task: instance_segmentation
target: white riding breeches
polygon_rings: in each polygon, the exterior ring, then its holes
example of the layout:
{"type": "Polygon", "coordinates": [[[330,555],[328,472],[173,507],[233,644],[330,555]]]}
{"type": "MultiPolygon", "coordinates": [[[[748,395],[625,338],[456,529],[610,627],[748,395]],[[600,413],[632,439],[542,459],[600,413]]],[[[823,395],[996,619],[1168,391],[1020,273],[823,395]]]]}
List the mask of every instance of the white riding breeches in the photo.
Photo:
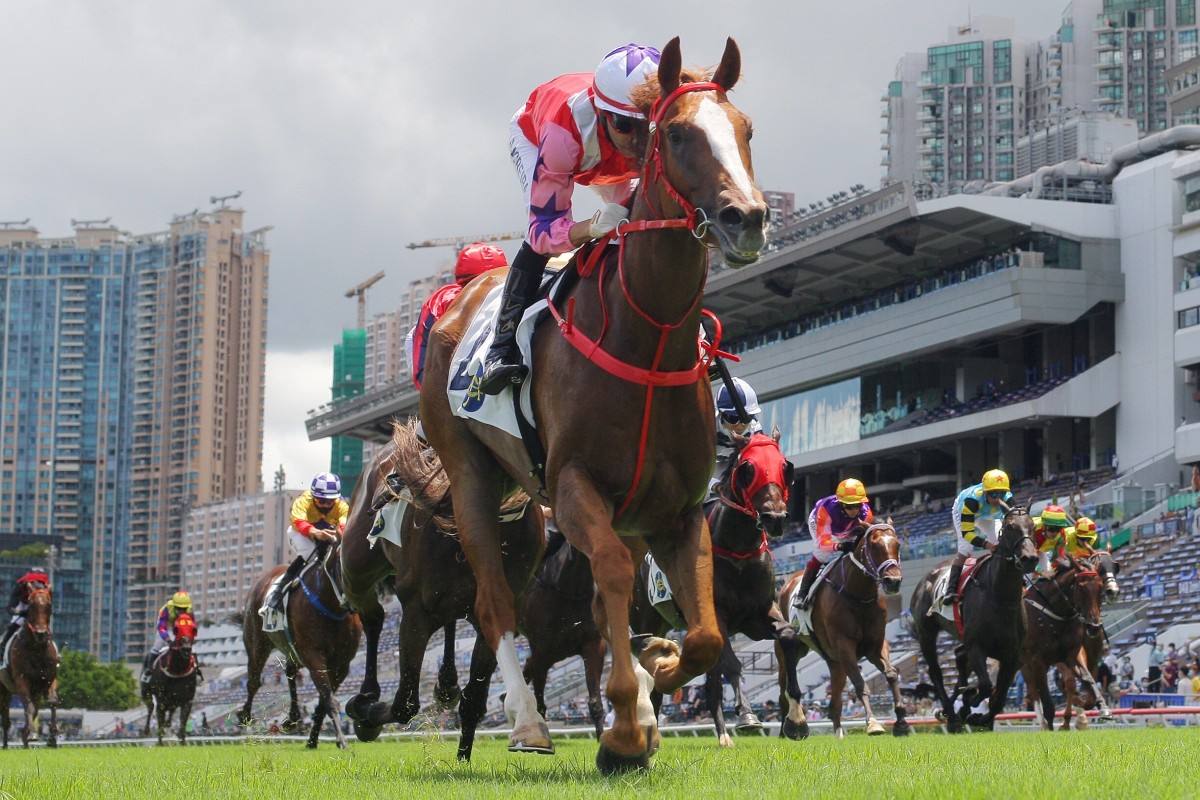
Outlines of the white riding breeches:
{"type": "Polygon", "coordinates": [[[310,539],[289,526],[287,533],[287,538],[290,546],[293,552],[307,561],[316,549],[316,544],[310,539]]]}
{"type": "MultiPolygon", "coordinates": [[[[975,519],[976,534],[985,536],[987,541],[994,544],[998,542],[998,537],[1000,525],[1000,519],[975,519]]],[[[961,512],[956,509],[953,513],[954,528],[957,538],[957,551],[959,555],[970,557],[977,549],[961,535],[961,512]]]]}

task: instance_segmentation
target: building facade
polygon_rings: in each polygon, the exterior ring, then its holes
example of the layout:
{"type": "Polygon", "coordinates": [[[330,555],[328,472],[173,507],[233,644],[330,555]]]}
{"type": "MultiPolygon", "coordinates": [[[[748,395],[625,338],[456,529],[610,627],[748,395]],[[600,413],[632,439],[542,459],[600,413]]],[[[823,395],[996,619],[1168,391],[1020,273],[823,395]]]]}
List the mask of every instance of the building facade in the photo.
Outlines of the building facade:
{"type": "Polygon", "coordinates": [[[57,613],[56,628],[65,643],[110,661],[141,650],[159,603],[179,586],[182,558],[181,524],[191,506],[260,489],[268,254],[263,231],[243,232],[243,211],[224,207],[175,217],[166,232],[134,236],[104,222],[79,224],[72,238],[41,238],[32,227],[9,225],[0,230],[0,290],[6,311],[0,323],[0,400],[6,408],[0,428],[0,479],[17,490],[1,499],[0,550],[35,538],[56,545],[62,579],[78,564],[77,586],[61,583],[56,599],[62,610],[77,602],[80,613],[57,613]]]}
{"type": "Polygon", "coordinates": [[[206,625],[225,622],[236,612],[244,610],[251,586],[265,569],[286,563],[289,558],[285,534],[290,521],[291,505],[303,490],[280,489],[235,497],[196,507],[188,514],[183,527],[182,544],[186,556],[182,572],[182,587],[190,592],[197,619],[206,625]]]}

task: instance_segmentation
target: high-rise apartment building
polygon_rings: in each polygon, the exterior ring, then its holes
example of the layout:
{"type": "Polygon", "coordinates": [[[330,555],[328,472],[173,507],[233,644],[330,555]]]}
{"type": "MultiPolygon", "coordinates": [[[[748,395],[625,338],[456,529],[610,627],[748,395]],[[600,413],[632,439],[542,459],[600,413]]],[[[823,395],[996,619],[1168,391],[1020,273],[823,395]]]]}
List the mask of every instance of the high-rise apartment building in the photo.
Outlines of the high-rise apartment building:
{"type": "Polygon", "coordinates": [[[40,540],[55,544],[63,576],[75,575],[76,586],[61,583],[56,599],[56,632],[71,646],[110,660],[139,653],[148,640],[157,606],[181,584],[183,522],[190,508],[217,499],[260,491],[268,255],[264,229],[244,233],[242,210],[222,208],[176,216],[166,232],[133,236],[105,222],[78,224],[73,238],[43,238],[25,224],[0,227],[0,289],[5,314],[0,319],[0,401],[5,406],[0,431],[0,480],[13,491],[0,493],[0,548],[40,540]]]}
{"type": "MultiPolygon", "coordinates": [[[[1021,138],[1063,127],[1072,117],[1087,114],[1135,121],[1141,136],[1181,122],[1173,117],[1167,71],[1197,56],[1196,0],[1076,0],[1065,7],[1059,29],[1038,42],[1014,39],[1012,20],[980,16],[952,31],[946,41],[929,47],[923,56],[904,56],[884,98],[884,180],[926,182],[946,191],[957,190],[974,181],[1008,181],[1020,175],[1019,152],[1030,145],[1021,138]],[[912,82],[914,63],[923,63],[919,80],[912,82]]],[[[1063,158],[1072,159],[1089,154],[1064,151],[1063,158]]]]}

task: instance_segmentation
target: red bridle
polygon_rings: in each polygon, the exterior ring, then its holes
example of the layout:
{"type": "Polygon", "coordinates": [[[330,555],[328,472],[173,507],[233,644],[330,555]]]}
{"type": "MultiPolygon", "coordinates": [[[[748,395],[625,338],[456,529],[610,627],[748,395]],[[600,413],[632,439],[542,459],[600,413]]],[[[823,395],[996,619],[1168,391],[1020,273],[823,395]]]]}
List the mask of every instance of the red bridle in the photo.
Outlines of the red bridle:
{"type": "MultiPolygon", "coordinates": [[[[715,330],[712,343],[699,336],[697,362],[690,370],[664,371],[659,369],[669,334],[688,321],[702,299],[707,273],[707,261],[693,301],[679,320],[673,323],[660,322],[640,307],[629,291],[625,268],[625,237],[630,233],[677,228],[686,228],[700,241],[709,223],[703,211],[684,198],[668,179],[662,163],[660,124],[673,103],[684,94],[701,91],[717,91],[724,97],[725,89],[714,82],[683,83],[666,96],[655,101],[650,108],[650,152],[643,171],[643,189],[650,211],[660,219],[639,220],[621,225],[600,240],[615,238],[618,243],[618,279],[626,301],[634,311],[659,332],[659,341],[649,368],[638,367],[618,358],[600,346],[608,329],[608,314],[603,291],[600,291],[602,321],[600,334],[593,340],[573,325],[574,298],[569,299],[566,319],[562,316],[553,302],[548,302],[548,307],[564,338],[587,359],[609,373],[623,380],[646,386],[646,392],[637,459],[632,484],[613,519],[618,518],[627,510],[639,486],[645,458],[654,388],[665,386],[689,386],[697,382],[707,371],[714,358],[720,355],[736,361],[737,357],[719,351],[721,324],[711,312],[700,312],[713,321],[715,330]],[[664,219],[661,211],[654,207],[648,188],[660,184],[685,215],[680,218],[664,219]]],[[[604,257],[605,247],[598,246],[577,266],[580,277],[590,278],[597,265],[601,265],[597,286],[602,288],[608,261],[604,257]]]]}

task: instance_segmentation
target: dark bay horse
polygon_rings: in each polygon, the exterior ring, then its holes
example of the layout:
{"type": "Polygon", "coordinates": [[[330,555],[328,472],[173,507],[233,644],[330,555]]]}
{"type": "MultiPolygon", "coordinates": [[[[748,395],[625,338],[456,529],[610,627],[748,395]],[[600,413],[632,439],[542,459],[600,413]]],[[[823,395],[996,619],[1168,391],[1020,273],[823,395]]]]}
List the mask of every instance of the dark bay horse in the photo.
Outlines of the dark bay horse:
{"type": "MultiPolygon", "coordinates": [[[[706,674],[705,690],[707,707],[712,716],[720,747],[733,747],[734,743],[725,726],[722,679],[728,680],[734,692],[738,732],[761,730],[761,723],[751,709],[742,686],[742,666],[730,643],[730,637],[740,632],[755,642],[775,638],[789,627],[777,604],[775,574],[769,542],[782,536],[787,515],[788,488],[793,478],[793,465],[784,458],[778,446],[778,430],[773,437],[759,433],[739,441],[715,487],[717,498],[710,506],[707,516],[712,542],[714,607],[724,644],[720,659],[706,674]]],[[[662,636],[672,626],[650,602],[648,592],[650,578],[649,565],[643,561],[635,583],[630,627],[638,633],[662,636]]],[[[656,691],[653,698],[656,710],[662,698],[656,691]]]]}
{"type": "Polygon", "coordinates": [[[1037,565],[1038,555],[1033,539],[1034,523],[1025,506],[1006,506],[995,551],[980,558],[961,591],[957,611],[961,616],[962,634],[955,624],[935,612],[930,616],[935,586],[950,566],[941,565],[928,574],[911,597],[909,623],[920,648],[950,732],[962,732],[964,719],[970,725],[993,729],[995,716],[1003,710],[1009,688],[1018,668],[1026,631],[1023,610],[1023,576],[1037,565]],[[961,641],[955,650],[958,677],[953,698],[963,702],[962,714],[957,713],[945,687],[937,650],[937,637],[942,630],[961,641]],[[987,669],[987,658],[997,659],[999,666],[994,685],[987,669]],[[978,679],[978,688],[968,692],[968,680],[973,671],[978,679]],[[979,706],[985,699],[988,703],[986,712],[979,706]]]}
{"type": "Polygon", "coordinates": [[[519,624],[528,641],[530,650],[523,671],[524,680],[532,686],[540,715],[546,716],[545,689],[549,671],[556,663],[578,655],[583,662],[589,714],[598,738],[602,734],[605,711],[600,685],[606,651],[606,646],[592,614],[594,587],[590,561],[567,542],[561,542],[553,554],[546,556],[525,593],[520,611],[519,624]]]}
{"type": "MultiPolygon", "coordinates": [[[[445,632],[445,647],[434,699],[446,708],[459,698],[460,735],[458,759],[470,760],[477,725],[484,717],[491,677],[496,667],[495,655],[480,635],[471,656],[470,679],[460,695],[454,656],[455,626],[460,618],[474,622],[476,580],[464,556],[455,528],[446,476],[437,455],[420,442],[413,423],[394,425],[392,441],[378,454],[357,484],[341,548],[347,601],[363,615],[367,639],[367,669],[358,694],[346,705],[361,740],[376,739],[384,723],[407,723],[420,711],[419,690],[424,654],[430,638],[439,628],[445,632]],[[385,585],[395,593],[403,607],[399,632],[400,682],[392,702],[378,702],[377,649],[385,614],[377,591],[385,585]],[[374,519],[373,501],[385,487],[388,474],[394,471],[412,499],[401,520],[401,546],[380,537],[373,546],[368,539],[374,519]]],[[[514,594],[522,593],[545,546],[541,507],[521,496],[508,501],[501,511],[510,520],[500,524],[506,580],[514,594]]]]}
{"type": "Polygon", "coordinates": [[[290,591],[285,600],[287,624],[284,630],[265,632],[259,610],[274,579],[286,570],[282,565],[268,569],[252,584],[243,615],[234,619],[242,623],[244,644],[248,655],[247,699],[238,714],[239,724],[250,724],[253,699],[261,685],[261,673],[272,651],[283,653],[291,703],[284,729],[296,729],[301,721],[296,681],[300,667],[307,668],[319,697],[306,747],[315,749],[326,715],[333,721],[338,747],[344,749],[346,744],[340,721],[340,708],[335,693],[346,676],[359,645],[362,629],[358,616],[343,606],[341,564],[338,555],[340,543],[332,545],[321,544],[301,575],[298,586],[290,591]]]}
{"type": "MultiPolygon", "coordinates": [[[[1108,550],[1099,550],[1085,558],[1099,574],[1104,586],[1104,598],[1107,603],[1115,603],[1120,595],[1120,587],[1116,577],[1120,571],[1120,565],[1108,550]]],[[[1099,681],[1099,668],[1108,646],[1108,635],[1102,624],[1098,630],[1085,629],[1084,646],[1088,669],[1093,678],[1099,681]]],[[[1103,690],[1098,698],[1101,719],[1105,720],[1113,718],[1103,690]]],[[[1081,717],[1082,722],[1087,717],[1081,717]]]]}
{"type": "Polygon", "coordinates": [[[1087,562],[1069,558],[1057,562],[1059,568],[1052,578],[1039,578],[1025,591],[1024,603],[1027,631],[1022,653],[1021,670],[1035,703],[1035,708],[1044,729],[1053,730],[1055,710],[1047,678],[1047,671],[1056,665],[1062,677],[1066,702],[1061,730],[1070,730],[1073,708],[1077,703],[1087,710],[1102,701],[1100,691],[1088,666],[1084,639],[1102,629],[1101,608],[1104,585],[1098,572],[1087,562]],[[1082,702],[1076,703],[1076,681],[1083,685],[1082,702]]]}
{"type": "Polygon", "coordinates": [[[52,600],[50,588],[40,583],[32,583],[30,587],[25,625],[12,637],[7,665],[0,672],[0,724],[3,748],[7,750],[10,721],[10,706],[13,695],[20,698],[24,708],[25,724],[22,734],[23,745],[27,748],[37,729],[39,708],[44,700],[52,712],[47,747],[57,747],[57,672],[59,655],[51,634],[52,600]]]}
{"type": "Polygon", "coordinates": [[[197,684],[201,679],[201,674],[192,652],[197,630],[196,624],[191,615],[184,613],[175,620],[173,640],[151,665],[149,682],[142,682],[141,693],[142,701],[147,707],[147,731],[151,719],[156,718],[158,730],[158,745],[162,746],[164,732],[170,724],[176,708],[180,712],[178,732],[178,739],[181,744],[185,743],[187,725],[197,684]]]}
{"type": "MultiPolygon", "coordinates": [[[[566,539],[590,559],[598,591],[594,612],[613,656],[606,693],[615,710],[615,723],[602,735],[596,765],[605,774],[646,767],[659,742],[651,705],[637,700],[650,681],[661,692],[672,692],[716,663],[723,643],[713,609],[711,544],[702,506],[715,456],[714,407],[706,372],[714,353],[697,345],[710,245],[720,249],[729,268],[754,263],[765,243],[766,205],[753,180],[749,145],[750,121],[726,99],[740,74],[740,51],[731,39],[710,82],[682,70],[678,38],[664,46],[656,78],[632,99],[649,119],[644,170],[629,221],[613,232],[621,247],[594,250],[565,300],[552,311],[563,323],[542,322],[533,333],[531,391],[544,463],[534,464],[521,440],[495,427],[454,415],[446,394],[455,350],[486,294],[503,280],[499,269],[471,282],[434,327],[430,335],[420,409],[425,431],[448,471],[463,549],[478,581],[477,616],[486,641],[497,654],[506,690],[506,710],[513,726],[508,749],[549,753],[554,747],[516,657],[516,600],[504,576],[501,539],[496,521],[500,501],[516,483],[551,507],[566,539]],[[666,572],[689,625],[682,652],[674,643],[655,638],[634,654],[627,628],[635,567],[648,548],[666,572]]],[[[505,395],[483,402],[510,403],[505,395]]]]}
{"type": "MultiPolygon", "coordinates": [[[[776,646],[781,692],[781,736],[794,739],[807,738],[808,730],[797,673],[797,663],[812,649],[824,659],[830,670],[829,716],[837,739],[845,737],[841,722],[843,690],[848,676],[865,711],[869,736],[885,732],[873,713],[858,661],[865,658],[884,675],[892,692],[895,721],[893,732],[897,737],[910,733],[899,691],[899,673],[891,664],[885,630],[888,615],[885,596],[898,593],[902,577],[899,552],[900,542],[891,523],[859,524],[853,551],[840,556],[816,588],[811,605],[811,632],[799,631],[795,637],[780,637],[776,646]]],[[[804,570],[794,573],[779,593],[779,608],[790,612],[804,570]]]]}

